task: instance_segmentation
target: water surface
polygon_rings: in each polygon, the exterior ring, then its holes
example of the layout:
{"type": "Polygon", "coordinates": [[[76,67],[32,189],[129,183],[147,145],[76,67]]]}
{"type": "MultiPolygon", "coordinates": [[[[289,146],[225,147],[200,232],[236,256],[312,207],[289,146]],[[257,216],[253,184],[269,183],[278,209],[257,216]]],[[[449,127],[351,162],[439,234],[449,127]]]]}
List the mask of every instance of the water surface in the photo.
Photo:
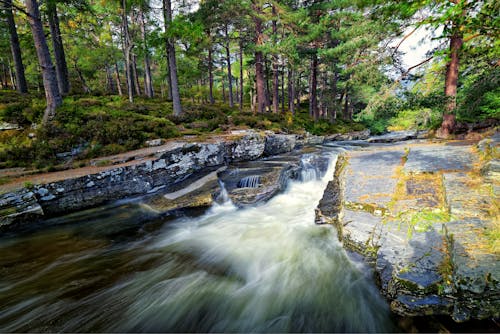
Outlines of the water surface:
{"type": "Polygon", "coordinates": [[[286,192],[259,206],[239,209],[229,202],[215,206],[198,217],[183,217],[169,220],[141,205],[140,201],[89,210],[49,221],[49,226],[33,231],[0,238],[0,332],[24,331],[119,332],[191,332],[387,332],[395,329],[386,303],[380,295],[366,267],[349,259],[339,243],[333,227],[314,225],[314,210],[333,171],[331,166],[325,177],[318,177],[310,171],[303,172],[304,182],[291,181],[286,192]]]}

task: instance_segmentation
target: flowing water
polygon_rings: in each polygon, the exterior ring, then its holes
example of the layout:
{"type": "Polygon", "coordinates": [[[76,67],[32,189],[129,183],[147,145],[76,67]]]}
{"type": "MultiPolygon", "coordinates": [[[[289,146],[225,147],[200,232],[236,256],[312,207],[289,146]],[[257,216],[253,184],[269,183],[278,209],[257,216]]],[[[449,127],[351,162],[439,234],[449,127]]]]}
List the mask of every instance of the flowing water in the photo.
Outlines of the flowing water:
{"type": "Polygon", "coordinates": [[[168,219],[148,210],[137,202],[125,202],[111,208],[103,207],[52,220],[46,228],[0,238],[0,332],[27,331],[141,332],[190,331],[213,332],[363,332],[370,331],[383,332],[395,330],[386,302],[380,296],[366,267],[349,259],[339,243],[333,227],[314,225],[314,210],[333,171],[331,166],[325,177],[312,177],[307,170],[303,182],[291,181],[286,192],[259,206],[239,209],[229,202],[214,207],[199,216],[168,219]]]}

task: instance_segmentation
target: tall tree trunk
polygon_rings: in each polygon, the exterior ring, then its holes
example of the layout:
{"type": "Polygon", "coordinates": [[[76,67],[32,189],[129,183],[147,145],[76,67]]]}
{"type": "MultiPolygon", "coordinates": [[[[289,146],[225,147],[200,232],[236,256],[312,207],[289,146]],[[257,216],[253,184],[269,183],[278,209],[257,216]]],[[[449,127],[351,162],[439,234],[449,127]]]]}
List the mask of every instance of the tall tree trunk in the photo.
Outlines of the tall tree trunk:
{"type": "Polygon", "coordinates": [[[231,108],[234,107],[233,93],[232,86],[232,72],[231,67],[230,46],[230,42],[227,23],[225,26],[225,33],[226,43],[225,47],[226,51],[226,55],[228,74],[228,83],[229,101],[229,105],[231,108]]]}
{"type": "Polygon", "coordinates": [[[126,0],[122,0],[121,4],[122,14],[122,27],[124,47],[125,63],[128,98],[130,103],[133,103],[134,99],[134,85],[133,74],[131,69],[132,65],[131,56],[131,51],[133,47],[130,37],[128,23],[128,19],[126,7],[126,0]]]}
{"type": "Polygon", "coordinates": [[[450,59],[446,67],[445,88],[446,105],[442,123],[436,134],[439,138],[447,138],[450,134],[454,132],[456,124],[455,119],[456,100],[459,71],[459,53],[463,43],[463,36],[458,27],[454,22],[453,30],[453,34],[450,39],[450,59]]]}
{"type": "Polygon", "coordinates": [[[8,58],[8,63],[9,75],[11,83],[12,89],[17,89],[16,87],[15,78],[14,78],[15,76],[13,72],[11,64],[9,59],[8,58]]]}
{"type": "Polygon", "coordinates": [[[239,81],[238,77],[235,77],[235,81],[236,93],[235,97],[236,103],[239,103],[239,81]]]}
{"type": "Polygon", "coordinates": [[[56,72],[51,59],[49,50],[43,29],[38,3],[36,0],[25,0],[26,8],[29,15],[27,16],[31,29],[39,63],[41,70],[47,105],[43,118],[43,123],[45,124],[49,122],[54,118],[56,108],[62,104],[62,98],[58,86],[56,72]]]}
{"type": "MultiPolygon", "coordinates": [[[[213,77],[213,68],[212,51],[212,47],[211,42],[210,40],[210,44],[208,47],[208,61],[209,81],[209,98],[210,104],[214,104],[215,103],[213,91],[214,80],[213,77]]],[[[210,39],[210,32],[208,32],[209,37],[210,39]]]]}
{"type": "Polygon", "coordinates": [[[7,89],[8,87],[8,81],[7,77],[8,75],[7,71],[7,67],[5,63],[2,62],[2,74],[0,79],[1,83],[2,89],[7,89]]]}
{"type": "Polygon", "coordinates": [[[133,53],[132,56],[132,71],[133,75],[135,92],[137,96],[140,96],[141,95],[141,91],[140,86],[139,77],[137,69],[137,58],[136,54],[133,53]]]}
{"type": "Polygon", "coordinates": [[[344,95],[344,102],[343,115],[343,119],[346,120],[350,120],[349,115],[349,100],[348,87],[346,87],[344,95]]]}
{"type": "Polygon", "coordinates": [[[240,103],[239,107],[240,111],[243,110],[244,89],[243,64],[243,43],[241,39],[240,38],[239,52],[240,72],[240,83],[239,81],[240,87],[240,92],[239,103],[240,103]]]}
{"type": "Polygon", "coordinates": [[[329,117],[330,123],[334,123],[336,121],[337,115],[337,105],[336,98],[338,93],[337,91],[338,73],[336,64],[334,64],[333,73],[332,88],[331,95],[332,93],[331,101],[332,99],[330,110],[331,108],[329,117]]]}
{"type": "Polygon", "coordinates": [[[281,112],[284,113],[285,113],[285,69],[283,66],[281,76],[281,112]]]}
{"type": "Polygon", "coordinates": [[[106,75],[108,91],[111,94],[116,94],[116,88],[115,83],[112,77],[112,69],[107,62],[105,66],[106,70],[106,75]]]}
{"type": "Polygon", "coordinates": [[[144,60],[144,90],[147,97],[152,98],[154,94],[151,71],[150,58],[149,50],[147,42],[147,34],[145,24],[144,12],[141,7],[139,14],[139,17],[141,33],[142,40],[143,44],[144,60]]]}
{"type": "Polygon", "coordinates": [[[272,99],[271,96],[271,85],[270,81],[271,79],[270,73],[269,64],[267,57],[264,56],[264,70],[266,87],[265,91],[266,103],[266,110],[271,110],[272,99]]]}
{"type": "Polygon", "coordinates": [[[118,65],[115,61],[115,69],[116,81],[118,93],[119,96],[123,96],[122,85],[119,70],[118,65]]]}
{"type": "Polygon", "coordinates": [[[224,78],[223,76],[221,80],[222,90],[222,98],[224,104],[226,101],[225,87],[225,83],[224,78]]]}
{"type": "Polygon", "coordinates": [[[290,112],[294,115],[295,113],[295,93],[294,86],[293,73],[293,69],[290,67],[288,70],[288,79],[287,77],[288,85],[288,93],[287,91],[288,99],[288,108],[290,112]]]}
{"type": "MultiPolygon", "coordinates": [[[[278,114],[279,110],[279,83],[278,60],[278,55],[275,51],[272,56],[272,61],[273,83],[273,98],[272,102],[273,106],[273,112],[278,114]]],[[[277,37],[277,19],[272,19],[272,30],[273,36],[276,41],[277,37]]],[[[276,5],[272,5],[272,14],[274,18],[277,16],[276,5]]]]}
{"type": "Polygon", "coordinates": [[[257,0],[252,0],[252,8],[255,13],[253,19],[255,27],[255,31],[254,40],[257,50],[255,53],[255,67],[256,87],[257,109],[257,113],[262,113],[266,110],[266,106],[265,85],[263,61],[263,53],[258,49],[263,43],[263,34],[262,19],[259,17],[262,13],[262,9],[260,5],[257,0]]]}
{"type": "Polygon", "coordinates": [[[24,67],[22,60],[22,56],[21,52],[20,45],[12,9],[12,0],[5,0],[6,13],[6,17],[9,30],[10,43],[12,56],[14,61],[16,80],[16,88],[18,92],[23,94],[28,92],[27,82],[26,81],[24,67]]]}
{"type": "Polygon", "coordinates": [[[78,66],[78,64],[77,59],[73,59],[74,67],[74,68],[78,75],[78,77],[82,85],[82,90],[83,88],[84,93],[89,94],[91,93],[91,90],[87,84],[82,72],[81,73],[81,69],[78,66]]]}
{"type": "Polygon", "coordinates": [[[69,88],[70,90],[68,71],[64,49],[61,35],[58,16],[56,4],[55,0],[50,0],[46,2],[47,6],[47,13],[51,37],[54,53],[55,62],[56,68],[56,72],[59,90],[61,95],[65,95],[69,93],[69,88]]]}
{"type": "Polygon", "coordinates": [[[317,103],[317,75],[318,59],[316,54],[312,57],[311,63],[311,67],[310,90],[310,113],[316,122],[319,118],[319,113],[317,103]]]}
{"type": "MultiPolygon", "coordinates": [[[[176,117],[182,114],[182,110],[180,96],[178,81],[176,60],[175,49],[174,41],[170,38],[167,37],[166,42],[166,47],[169,66],[170,78],[171,82],[171,86],[173,105],[173,113],[176,117]]],[[[164,17],[165,31],[167,32],[170,25],[172,21],[172,15],[171,0],[163,0],[163,9],[164,17]]]]}

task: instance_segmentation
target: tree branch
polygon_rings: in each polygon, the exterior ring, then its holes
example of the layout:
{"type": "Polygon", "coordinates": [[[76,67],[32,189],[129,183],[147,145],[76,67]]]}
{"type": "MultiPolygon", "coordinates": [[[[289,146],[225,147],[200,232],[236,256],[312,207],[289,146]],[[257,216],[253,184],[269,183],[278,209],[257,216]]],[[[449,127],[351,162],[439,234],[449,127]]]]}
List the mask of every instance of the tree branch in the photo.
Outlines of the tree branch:
{"type": "Polygon", "coordinates": [[[403,38],[397,45],[392,53],[391,58],[395,54],[403,42],[407,39],[414,33],[418,30],[419,27],[417,26],[409,33],[403,37],[403,38]]]}
{"type": "Polygon", "coordinates": [[[434,56],[432,56],[428,58],[417,64],[412,66],[409,68],[403,73],[398,81],[408,75],[410,71],[417,67],[418,67],[428,62],[434,58],[434,56]]]}
{"type": "Polygon", "coordinates": [[[16,5],[11,2],[9,3],[8,1],[4,0],[0,0],[0,4],[4,4],[5,5],[4,9],[10,9],[14,8],[19,11],[26,15],[27,16],[31,18],[35,18],[25,10],[22,8],[16,5]]]}

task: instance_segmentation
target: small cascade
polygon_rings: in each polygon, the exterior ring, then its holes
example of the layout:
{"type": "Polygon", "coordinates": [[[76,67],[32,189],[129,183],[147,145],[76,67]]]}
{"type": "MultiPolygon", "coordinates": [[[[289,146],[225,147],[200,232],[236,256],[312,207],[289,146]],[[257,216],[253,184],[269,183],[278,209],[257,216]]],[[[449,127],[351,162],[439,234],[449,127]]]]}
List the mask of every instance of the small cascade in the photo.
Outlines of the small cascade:
{"type": "Polygon", "coordinates": [[[238,182],[237,187],[240,188],[258,188],[260,184],[260,176],[256,175],[251,175],[243,178],[238,182]]]}
{"type": "Polygon", "coordinates": [[[310,154],[305,154],[307,155],[302,156],[300,164],[301,164],[301,180],[302,182],[306,182],[310,181],[317,180],[320,178],[320,174],[318,170],[314,164],[312,163],[313,159],[314,156],[310,154]]]}
{"type": "Polygon", "coordinates": [[[227,189],[225,188],[225,184],[220,179],[218,182],[221,189],[221,191],[217,197],[217,201],[221,202],[222,203],[227,203],[231,201],[229,197],[227,189]]]}

